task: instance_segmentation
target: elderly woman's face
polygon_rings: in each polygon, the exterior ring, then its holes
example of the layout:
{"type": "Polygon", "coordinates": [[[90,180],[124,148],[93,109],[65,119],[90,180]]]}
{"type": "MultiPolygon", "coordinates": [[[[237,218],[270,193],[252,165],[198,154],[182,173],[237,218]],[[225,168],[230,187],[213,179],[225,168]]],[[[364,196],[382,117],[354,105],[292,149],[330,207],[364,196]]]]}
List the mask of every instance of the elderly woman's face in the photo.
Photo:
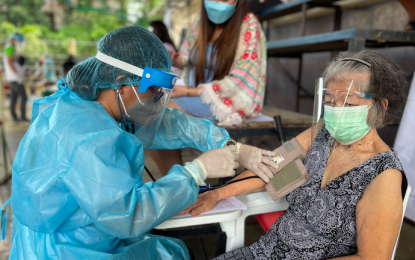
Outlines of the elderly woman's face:
{"type": "Polygon", "coordinates": [[[370,79],[370,75],[365,73],[366,74],[342,75],[336,80],[328,82],[324,97],[325,105],[335,107],[349,107],[367,105],[368,107],[372,104],[372,100],[364,95],[367,93],[367,83],[370,79]]]}

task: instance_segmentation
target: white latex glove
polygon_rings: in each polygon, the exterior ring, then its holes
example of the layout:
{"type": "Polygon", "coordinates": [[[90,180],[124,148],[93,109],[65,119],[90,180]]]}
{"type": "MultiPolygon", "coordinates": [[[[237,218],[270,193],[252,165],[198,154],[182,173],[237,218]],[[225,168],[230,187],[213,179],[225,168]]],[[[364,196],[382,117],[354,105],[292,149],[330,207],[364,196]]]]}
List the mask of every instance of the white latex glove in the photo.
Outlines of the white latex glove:
{"type": "Polygon", "coordinates": [[[235,176],[236,172],[235,169],[239,168],[239,156],[236,152],[237,150],[236,146],[230,146],[221,148],[210,150],[204,153],[194,160],[199,166],[207,178],[215,178],[230,177],[235,176]]]}
{"type": "Polygon", "coordinates": [[[237,142],[238,151],[237,152],[240,156],[240,165],[245,168],[251,171],[257,175],[262,178],[267,184],[276,172],[279,167],[278,165],[263,155],[275,156],[275,153],[272,151],[268,151],[257,148],[252,146],[246,145],[237,142]]]}

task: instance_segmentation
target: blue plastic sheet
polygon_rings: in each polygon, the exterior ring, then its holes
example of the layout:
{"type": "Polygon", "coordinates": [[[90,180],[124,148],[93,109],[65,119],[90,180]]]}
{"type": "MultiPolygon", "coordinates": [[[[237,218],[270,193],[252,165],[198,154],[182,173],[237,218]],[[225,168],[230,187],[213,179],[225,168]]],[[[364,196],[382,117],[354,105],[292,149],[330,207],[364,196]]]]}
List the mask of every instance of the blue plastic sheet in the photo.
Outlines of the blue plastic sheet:
{"type": "Polygon", "coordinates": [[[9,198],[4,204],[1,208],[0,211],[2,214],[4,209],[5,209],[5,212],[3,216],[2,215],[1,224],[1,237],[0,241],[5,240],[6,234],[7,234],[8,218],[8,214],[9,204],[11,200],[11,198],[9,198]]]}

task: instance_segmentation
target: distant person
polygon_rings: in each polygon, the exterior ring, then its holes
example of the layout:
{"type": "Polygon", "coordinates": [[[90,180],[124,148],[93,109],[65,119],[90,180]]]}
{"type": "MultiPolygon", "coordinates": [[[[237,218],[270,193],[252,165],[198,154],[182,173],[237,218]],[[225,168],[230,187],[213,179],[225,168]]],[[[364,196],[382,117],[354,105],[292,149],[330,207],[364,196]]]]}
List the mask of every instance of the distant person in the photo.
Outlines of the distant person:
{"type": "Polygon", "coordinates": [[[409,20],[405,28],[407,30],[415,30],[415,0],[398,0],[406,10],[407,11],[409,20]]]}
{"type": "Polygon", "coordinates": [[[53,58],[48,54],[45,54],[44,57],[43,70],[44,68],[44,78],[49,82],[54,84],[57,82],[57,78],[56,74],[55,65],[53,58]]]}
{"type": "Polygon", "coordinates": [[[15,122],[22,121],[27,121],[25,111],[26,113],[26,108],[27,96],[24,87],[24,79],[25,81],[24,71],[22,66],[19,62],[19,56],[16,50],[17,43],[21,43],[24,39],[22,35],[17,33],[13,33],[8,39],[8,40],[4,47],[3,60],[5,71],[6,81],[10,82],[11,90],[11,100],[10,109],[13,121],[15,122]],[[15,107],[17,99],[20,96],[21,101],[20,108],[20,121],[18,118],[15,111],[15,107]]]}
{"type": "MultiPolygon", "coordinates": [[[[152,21],[150,24],[149,30],[157,36],[162,42],[170,54],[172,58],[172,59],[176,56],[177,50],[174,44],[169,35],[168,30],[165,24],[161,21],[152,21]]],[[[182,72],[180,69],[172,65],[171,70],[172,72],[178,75],[182,72]]]]}
{"type": "Polygon", "coordinates": [[[32,80],[31,91],[32,94],[34,94],[37,86],[40,86],[44,84],[43,73],[43,65],[44,59],[42,56],[35,64],[35,68],[36,68],[35,72],[30,76],[30,80],[32,80]]]}
{"type": "Polygon", "coordinates": [[[68,72],[74,67],[76,63],[75,64],[75,60],[73,56],[74,55],[70,55],[67,60],[63,63],[63,66],[64,76],[67,76],[68,72]]]}
{"type": "Polygon", "coordinates": [[[31,80],[41,80],[41,79],[43,76],[43,67],[44,59],[45,58],[41,57],[36,64],[36,69],[34,73],[30,76],[31,80]]]}

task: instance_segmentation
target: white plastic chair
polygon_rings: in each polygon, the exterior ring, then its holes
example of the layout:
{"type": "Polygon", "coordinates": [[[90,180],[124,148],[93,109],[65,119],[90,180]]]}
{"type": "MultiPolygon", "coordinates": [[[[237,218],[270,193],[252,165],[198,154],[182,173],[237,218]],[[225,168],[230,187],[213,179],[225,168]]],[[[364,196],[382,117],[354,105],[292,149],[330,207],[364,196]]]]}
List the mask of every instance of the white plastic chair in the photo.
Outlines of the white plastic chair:
{"type": "MultiPolygon", "coordinates": [[[[403,204],[403,211],[401,223],[400,229],[401,231],[404,216],[405,214],[406,209],[410,195],[411,191],[411,186],[410,188],[409,183],[404,197],[403,204]]],[[[391,259],[393,260],[395,257],[396,252],[398,245],[398,243],[400,235],[400,230],[398,236],[398,237],[396,242],[392,257],[391,259]]]]}

